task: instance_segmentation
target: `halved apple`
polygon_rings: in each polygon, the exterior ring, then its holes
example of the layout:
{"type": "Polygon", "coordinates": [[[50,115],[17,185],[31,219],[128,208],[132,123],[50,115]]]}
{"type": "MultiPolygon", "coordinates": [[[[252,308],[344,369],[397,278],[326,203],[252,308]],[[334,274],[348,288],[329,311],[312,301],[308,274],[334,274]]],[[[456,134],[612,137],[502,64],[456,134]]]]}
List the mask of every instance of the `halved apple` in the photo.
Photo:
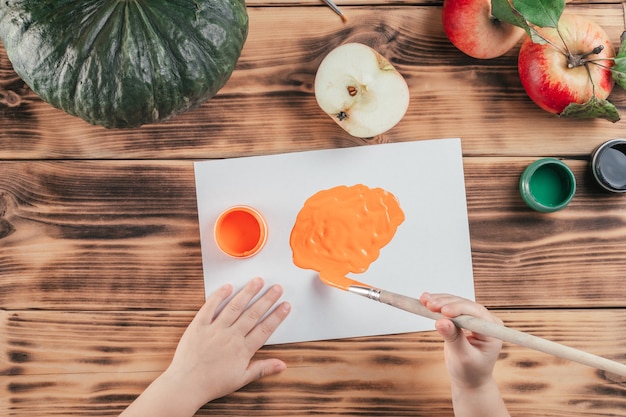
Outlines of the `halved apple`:
{"type": "Polygon", "coordinates": [[[335,48],[325,57],[318,68],[315,80],[315,95],[320,108],[352,136],[363,138],[370,138],[383,133],[395,126],[404,116],[408,108],[410,95],[406,81],[400,73],[381,55],[377,51],[366,45],[358,43],[348,43],[335,48]]]}

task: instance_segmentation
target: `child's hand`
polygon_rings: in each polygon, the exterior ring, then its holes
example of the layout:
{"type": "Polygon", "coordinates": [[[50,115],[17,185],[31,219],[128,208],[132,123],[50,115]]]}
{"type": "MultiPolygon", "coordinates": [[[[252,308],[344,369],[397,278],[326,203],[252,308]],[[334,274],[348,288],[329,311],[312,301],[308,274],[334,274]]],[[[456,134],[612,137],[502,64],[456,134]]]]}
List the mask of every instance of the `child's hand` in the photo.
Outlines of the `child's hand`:
{"type": "Polygon", "coordinates": [[[277,285],[271,287],[257,300],[250,305],[251,300],[260,292],[264,284],[262,279],[256,278],[251,281],[218,312],[218,308],[232,293],[232,287],[228,285],[222,287],[210,296],[182,336],[171,364],[165,373],[166,377],[183,387],[186,397],[195,402],[198,408],[210,401],[228,394],[262,377],[278,373],[287,367],[280,359],[251,360],[255,353],[267,340],[287,316],[291,306],[285,302],[278,305],[265,319],[261,320],[282,295],[282,288],[277,285]]]}
{"type": "MultiPolygon", "coordinates": [[[[450,320],[441,319],[436,322],[435,327],[445,342],[444,350],[446,363],[453,383],[466,388],[476,388],[491,382],[493,369],[503,343],[499,340],[457,328],[450,320]]],[[[445,316],[453,318],[459,315],[469,315],[501,324],[502,322],[490,313],[486,308],[481,305],[466,299],[446,294],[434,294],[424,293],[420,299],[423,304],[432,311],[439,312],[445,316]]]]}
{"type": "Polygon", "coordinates": [[[271,287],[255,301],[251,302],[263,287],[263,280],[255,277],[220,310],[221,304],[232,294],[233,288],[229,285],[223,286],[210,296],[189,325],[180,340],[170,366],[122,413],[121,417],[191,417],[207,402],[228,394],[259,378],[277,373],[287,368],[285,363],[277,359],[252,360],[256,351],[261,348],[290,312],[290,304],[283,302],[270,311],[282,294],[282,288],[277,285],[271,287]]]}

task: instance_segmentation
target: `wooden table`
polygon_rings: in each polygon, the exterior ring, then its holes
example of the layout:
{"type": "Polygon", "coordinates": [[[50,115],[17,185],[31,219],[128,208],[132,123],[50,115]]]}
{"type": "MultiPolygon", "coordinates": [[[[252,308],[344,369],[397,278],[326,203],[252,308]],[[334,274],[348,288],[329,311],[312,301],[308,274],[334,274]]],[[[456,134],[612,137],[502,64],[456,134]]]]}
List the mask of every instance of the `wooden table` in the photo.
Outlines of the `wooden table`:
{"type": "MultiPolygon", "coordinates": [[[[625,135],[626,122],[561,120],[540,110],[525,95],[516,70],[516,48],[504,57],[482,61],[467,58],[447,41],[440,22],[441,1],[360,2],[349,0],[339,3],[350,21],[346,24],[318,0],[299,2],[250,0],[250,34],[235,73],[220,94],[197,110],[163,123],[134,130],[104,130],[62,113],[38,99],[13,72],[3,48],[0,56],[0,416],[116,416],[166,367],[181,334],[203,300],[204,292],[192,161],[449,137],[462,137],[472,251],[477,299],[496,312],[506,325],[626,363],[626,196],[602,193],[589,177],[589,155],[601,142],[625,135]],[[313,82],[319,61],[334,47],[349,41],[365,42],[389,58],[407,80],[413,97],[408,113],[396,128],[370,141],[352,139],[321,112],[314,99],[313,82]],[[541,214],[526,208],[517,191],[517,181],[526,164],[545,155],[561,158],[574,170],[579,186],[571,206],[554,214],[541,214]]],[[[281,375],[259,381],[200,410],[199,415],[266,416],[328,415],[401,416],[452,416],[452,411],[441,341],[434,332],[266,347],[258,355],[284,358],[290,368],[281,375]]],[[[495,373],[514,416],[622,416],[626,414],[626,381],[622,378],[506,343],[495,373]]],[[[618,46],[625,14],[620,2],[572,1],[566,8],[600,23],[618,46]]],[[[610,98],[626,118],[626,93],[616,88],[610,98]]]]}

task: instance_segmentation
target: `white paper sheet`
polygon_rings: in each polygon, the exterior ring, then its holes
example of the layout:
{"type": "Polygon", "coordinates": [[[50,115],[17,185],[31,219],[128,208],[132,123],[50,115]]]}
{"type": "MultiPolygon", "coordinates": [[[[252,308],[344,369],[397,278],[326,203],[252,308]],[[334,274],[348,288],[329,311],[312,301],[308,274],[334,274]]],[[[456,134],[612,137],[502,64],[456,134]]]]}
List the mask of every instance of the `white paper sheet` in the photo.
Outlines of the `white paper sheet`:
{"type": "Polygon", "coordinates": [[[474,300],[474,289],[461,146],[459,138],[363,146],[351,148],[196,162],[195,169],[205,288],[208,295],[224,283],[232,283],[237,290],[255,276],[262,276],[268,285],[279,283],[284,287],[284,299],[292,303],[292,312],[267,343],[272,344],[433,330],[433,321],[324,285],[313,271],[300,269],[293,264],[289,238],[296,217],[306,200],[318,191],[341,185],[363,184],[371,188],[379,187],[395,194],[406,217],[390,243],[381,250],[380,256],[365,273],[350,276],[356,280],[405,295],[418,297],[425,291],[450,293],[474,300]],[[262,212],[268,224],[269,234],[265,248],[257,255],[247,259],[233,259],[219,251],[213,237],[213,226],[219,214],[228,207],[241,204],[253,206],[262,212]]]}

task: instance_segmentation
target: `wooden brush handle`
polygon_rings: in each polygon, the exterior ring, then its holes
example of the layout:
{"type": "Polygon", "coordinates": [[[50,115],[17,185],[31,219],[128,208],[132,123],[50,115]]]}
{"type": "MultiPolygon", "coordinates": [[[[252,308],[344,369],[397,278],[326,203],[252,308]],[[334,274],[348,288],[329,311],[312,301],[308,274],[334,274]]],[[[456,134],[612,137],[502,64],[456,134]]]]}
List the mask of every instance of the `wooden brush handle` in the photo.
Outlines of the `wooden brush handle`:
{"type": "MultiPolygon", "coordinates": [[[[449,318],[457,327],[469,330],[484,335],[529,348],[609,372],[626,377],[626,365],[545,339],[519,331],[482,319],[466,315],[462,315],[455,318],[449,318]]],[[[380,289],[379,301],[397,308],[425,317],[435,320],[446,317],[439,313],[432,312],[416,299],[380,289]]]]}

